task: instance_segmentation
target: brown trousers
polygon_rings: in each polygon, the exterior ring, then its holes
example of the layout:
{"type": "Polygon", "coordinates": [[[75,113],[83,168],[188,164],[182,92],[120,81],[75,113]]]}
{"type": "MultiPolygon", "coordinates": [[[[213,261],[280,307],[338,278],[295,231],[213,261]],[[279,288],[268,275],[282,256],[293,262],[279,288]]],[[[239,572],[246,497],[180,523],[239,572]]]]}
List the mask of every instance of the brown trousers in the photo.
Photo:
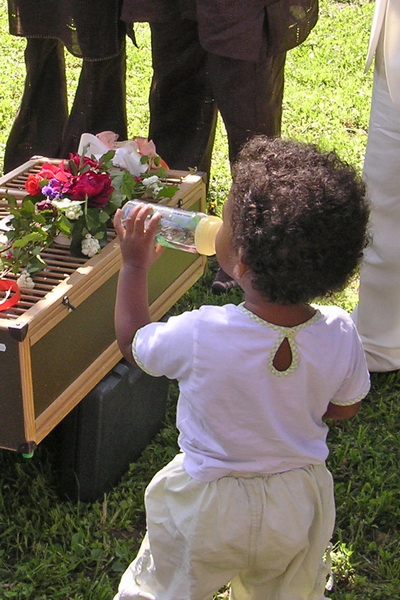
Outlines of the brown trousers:
{"type": "Polygon", "coordinates": [[[205,51],[198,41],[197,24],[189,19],[178,22],[151,23],[152,44],[153,78],[150,93],[150,118],[149,137],[155,142],[158,152],[167,162],[171,168],[184,169],[195,167],[209,174],[215,134],[217,111],[221,114],[227,132],[230,162],[234,161],[240,148],[252,135],[261,134],[279,136],[281,129],[282,105],[284,78],[285,53],[273,56],[265,56],[262,62],[254,63],[221,56],[205,51]]]}
{"type": "Polygon", "coordinates": [[[87,132],[95,134],[104,130],[112,130],[119,134],[120,139],[127,139],[126,94],[126,83],[125,27],[121,27],[119,38],[120,53],[116,56],[108,59],[93,61],[83,60],[78,85],[70,114],[68,110],[66,76],[63,44],[56,39],[28,38],[25,53],[26,74],[25,85],[20,107],[14,122],[6,145],[4,161],[4,172],[6,173],[29,159],[33,155],[42,155],[54,158],[63,158],[77,151],[81,134],[87,132]]]}

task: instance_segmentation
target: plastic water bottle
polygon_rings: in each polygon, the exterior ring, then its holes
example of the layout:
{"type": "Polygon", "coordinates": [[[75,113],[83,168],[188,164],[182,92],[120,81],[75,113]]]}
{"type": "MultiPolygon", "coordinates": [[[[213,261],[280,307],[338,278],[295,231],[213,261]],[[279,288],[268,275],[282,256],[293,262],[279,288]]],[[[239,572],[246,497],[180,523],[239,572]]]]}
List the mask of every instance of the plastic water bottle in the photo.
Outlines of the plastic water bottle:
{"type": "MultiPolygon", "coordinates": [[[[222,224],[222,219],[216,216],[212,216],[201,212],[184,210],[154,203],[150,203],[153,209],[151,215],[159,213],[161,217],[156,235],[156,240],[158,244],[171,248],[182,250],[186,252],[196,253],[208,256],[215,254],[215,242],[216,236],[222,224]]],[[[133,207],[147,202],[133,200],[127,202],[123,207],[123,217],[122,222],[127,218],[130,211],[133,207]]]]}

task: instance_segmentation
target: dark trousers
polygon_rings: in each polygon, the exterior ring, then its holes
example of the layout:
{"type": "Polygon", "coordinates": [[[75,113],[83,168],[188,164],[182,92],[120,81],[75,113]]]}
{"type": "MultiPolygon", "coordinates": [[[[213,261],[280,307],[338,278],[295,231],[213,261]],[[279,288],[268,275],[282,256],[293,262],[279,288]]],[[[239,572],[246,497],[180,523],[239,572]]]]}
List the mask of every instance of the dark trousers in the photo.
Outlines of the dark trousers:
{"type": "Polygon", "coordinates": [[[284,69],[286,54],[265,57],[262,62],[256,63],[233,59],[206,52],[200,45],[198,40],[197,25],[194,21],[185,20],[178,22],[151,24],[152,43],[153,77],[150,93],[150,115],[149,138],[155,142],[157,151],[167,162],[171,168],[184,169],[195,167],[209,174],[215,134],[217,111],[221,114],[227,131],[230,162],[234,161],[240,148],[252,135],[259,134],[278,136],[281,130],[282,104],[284,81],[284,69]]]}
{"type": "Polygon", "coordinates": [[[120,53],[116,56],[108,59],[95,61],[83,60],[80,76],[73,104],[69,114],[68,109],[66,76],[63,44],[55,39],[28,38],[25,53],[26,74],[25,85],[20,107],[12,127],[5,149],[4,168],[5,173],[20,165],[34,155],[42,155],[54,158],[67,158],[69,154],[77,151],[81,134],[85,132],[96,134],[104,130],[111,130],[119,134],[121,140],[127,139],[125,30],[119,35],[120,53]]]}

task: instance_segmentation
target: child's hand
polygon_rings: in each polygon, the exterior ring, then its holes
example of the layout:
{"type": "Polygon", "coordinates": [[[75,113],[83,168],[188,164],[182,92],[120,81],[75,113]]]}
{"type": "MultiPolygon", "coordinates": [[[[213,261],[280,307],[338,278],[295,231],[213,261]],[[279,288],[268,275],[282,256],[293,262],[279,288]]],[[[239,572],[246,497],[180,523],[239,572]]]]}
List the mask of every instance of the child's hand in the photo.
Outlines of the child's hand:
{"type": "Polygon", "coordinates": [[[135,268],[148,269],[159,257],[164,252],[165,248],[156,243],[155,238],[157,228],[161,215],[157,213],[148,218],[152,210],[152,206],[145,204],[133,207],[122,225],[122,210],[118,209],[114,218],[114,225],[120,244],[123,263],[135,268]]]}

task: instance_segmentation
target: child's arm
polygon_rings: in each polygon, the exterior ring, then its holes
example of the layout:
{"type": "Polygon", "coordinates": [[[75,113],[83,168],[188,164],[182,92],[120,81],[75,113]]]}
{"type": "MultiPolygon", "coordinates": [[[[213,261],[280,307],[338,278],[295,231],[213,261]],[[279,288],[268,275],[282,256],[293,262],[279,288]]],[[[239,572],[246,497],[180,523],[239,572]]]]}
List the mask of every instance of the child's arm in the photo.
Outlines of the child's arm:
{"type": "Polygon", "coordinates": [[[359,412],[361,405],[361,401],[347,406],[338,405],[331,403],[329,403],[327,410],[323,417],[324,419],[328,419],[337,420],[346,419],[350,418],[354,416],[359,412]]]}
{"type": "Polygon", "coordinates": [[[134,364],[131,347],[133,338],[137,330],[151,321],[148,303],[148,292],[147,285],[149,269],[165,249],[155,243],[155,235],[160,215],[154,214],[146,224],[147,218],[151,212],[151,205],[143,205],[132,208],[125,222],[125,226],[121,223],[122,211],[117,211],[114,220],[114,226],[120,242],[122,261],[118,282],[115,309],[115,328],[118,345],[124,357],[130,362],[134,364]]]}

